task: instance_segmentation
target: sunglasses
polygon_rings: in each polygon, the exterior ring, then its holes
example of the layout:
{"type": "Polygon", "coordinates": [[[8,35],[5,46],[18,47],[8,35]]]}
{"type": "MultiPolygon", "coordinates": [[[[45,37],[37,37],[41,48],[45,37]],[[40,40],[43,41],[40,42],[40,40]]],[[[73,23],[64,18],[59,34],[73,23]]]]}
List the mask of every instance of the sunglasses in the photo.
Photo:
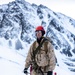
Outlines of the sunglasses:
{"type": "Polygon", "coordinates": [[[42,33],[42,31],[36,31],[35,33],[37,34],[38,33],[42,33]]]}

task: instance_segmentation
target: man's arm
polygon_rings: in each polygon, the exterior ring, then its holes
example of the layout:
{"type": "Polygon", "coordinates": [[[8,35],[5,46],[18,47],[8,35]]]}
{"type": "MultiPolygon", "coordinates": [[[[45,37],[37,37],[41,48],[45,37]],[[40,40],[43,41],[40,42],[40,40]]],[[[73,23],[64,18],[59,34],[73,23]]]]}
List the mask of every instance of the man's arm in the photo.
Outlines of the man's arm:
{"type": "Polygon", "coordinates": [[[51,71],[54,70],[56,64],[55,53],[52,45],[49,41],[48,46],[48,54],[50,61],[49,59],[49,64],[50,68],[49,68],[51,71]]]}

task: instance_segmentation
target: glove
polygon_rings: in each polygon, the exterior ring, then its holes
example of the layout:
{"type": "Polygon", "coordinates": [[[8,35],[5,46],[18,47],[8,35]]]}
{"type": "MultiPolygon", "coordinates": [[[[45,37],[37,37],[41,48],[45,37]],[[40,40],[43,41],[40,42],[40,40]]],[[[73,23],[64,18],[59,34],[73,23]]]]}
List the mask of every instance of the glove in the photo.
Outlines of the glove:
{"type": "Polygon", "coordinates": [[[29,73],[27,72],[27,68],[25,68],[24,71],[25,74],[29,73]]]}
{"type": "Polygon", "coordinates": [[[47,75],[52,75],[53,73],[53,71],[48,71],[47,75]]]}

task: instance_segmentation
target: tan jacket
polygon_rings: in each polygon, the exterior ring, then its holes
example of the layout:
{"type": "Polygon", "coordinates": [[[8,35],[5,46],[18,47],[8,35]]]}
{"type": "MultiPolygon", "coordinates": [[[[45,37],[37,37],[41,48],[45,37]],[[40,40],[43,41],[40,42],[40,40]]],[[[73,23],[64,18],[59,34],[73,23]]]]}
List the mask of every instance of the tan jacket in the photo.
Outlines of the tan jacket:
{"type": "MultiPolygon", "coordinates": [[[[45,41],[42,46],[40,50],[35,56],[36,63],[37,63],[39,67],[40,65],[43,72],[53,71],[55,67],[56,62],[55,59],[55,55],[53,47],[49,41],[45,41]]],[[[29,68],[30,64],[33,64],[32,59],[32,55],[34,50],[38,47],[38,44],[35,40],[35,46],[34,43],[32,44],[28,53],[26,60],[25,68],[29,68]]],[[[37,73],[37,75],[38,75],[38,74],[37,73]]]]}

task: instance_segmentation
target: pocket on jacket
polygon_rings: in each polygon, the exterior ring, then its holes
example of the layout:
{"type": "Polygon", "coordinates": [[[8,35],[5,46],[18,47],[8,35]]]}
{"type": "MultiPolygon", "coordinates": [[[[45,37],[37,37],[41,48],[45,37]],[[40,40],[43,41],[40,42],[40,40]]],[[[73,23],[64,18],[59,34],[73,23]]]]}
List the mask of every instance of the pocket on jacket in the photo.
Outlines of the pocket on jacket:
{"type": "Polygon", "coordinates": [[[43,67],[48,65],[48,58],[46,54],[44,53],[43,55],[42,53],[39,61],[37,61],[38,66],[42,66],[43,67]]]}

